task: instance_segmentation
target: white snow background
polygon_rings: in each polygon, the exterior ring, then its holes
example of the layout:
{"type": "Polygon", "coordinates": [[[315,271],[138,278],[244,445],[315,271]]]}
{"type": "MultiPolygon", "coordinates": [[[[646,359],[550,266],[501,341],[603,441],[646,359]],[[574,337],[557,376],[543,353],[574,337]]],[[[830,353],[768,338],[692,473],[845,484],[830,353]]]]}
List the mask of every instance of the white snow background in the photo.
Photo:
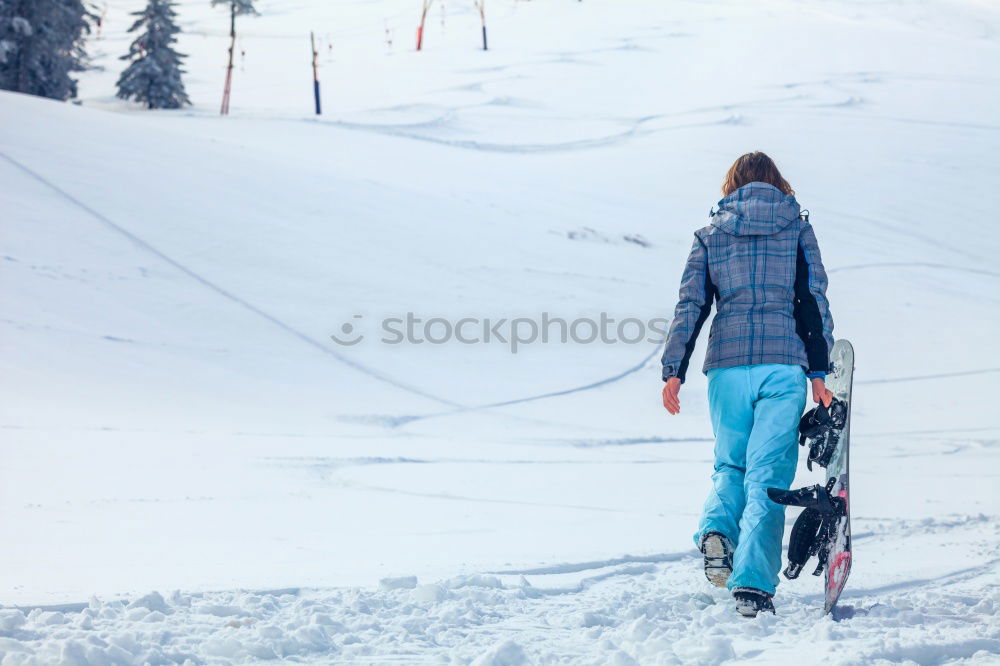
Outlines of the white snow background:
{"type": "MultiPolygon", "coordinates": [[[[113,97],[136,1],[110,0],[102,34],[87,43],[97,69],[80,74],[80,106],[0,92],[0,429],[0,664],[207,664],[273,659],[310,663],[598,664],[833,663],[1000,663],[998,436],[1000,235],[995,204],[1000,178],[1000,7],[967,0],[674,2],[646,0],[486,0],[491,51],[479,50],[479,20],[471,2],[437,2],[429,14],[424,52],[413,51],[418,0],[261,0],[259,18],[242,18],[230,118],[218,117],[229,19],[206,0],[178,2],[191,108],[153,113],[113,97]],[[677,418],[661,409],[658,344],[534,344],[512,355],[504,345],[383,345],[377,320],[411,311],[423,317],[669,316],[693,230],[705,223],[725,169],[742,152],[770,152],[811,212],[830,275],[836,335],[853,341],[857,354],[852,449],[854,567],[836,618],[822,615],[821,581],[807,574],[778,588],[776,616],[739,619],[726,592],[707,586],[690,537],[709,483],[712,447],[699,345],[677,418]],[[312,115],[309,30],[320,36],[324,116],[312,115]],[[357,323],[368,338],[348,348],[328,338],[345,322],[357,323]]],[[[797,484],[821,479],[802,465],[797,484]]]]}

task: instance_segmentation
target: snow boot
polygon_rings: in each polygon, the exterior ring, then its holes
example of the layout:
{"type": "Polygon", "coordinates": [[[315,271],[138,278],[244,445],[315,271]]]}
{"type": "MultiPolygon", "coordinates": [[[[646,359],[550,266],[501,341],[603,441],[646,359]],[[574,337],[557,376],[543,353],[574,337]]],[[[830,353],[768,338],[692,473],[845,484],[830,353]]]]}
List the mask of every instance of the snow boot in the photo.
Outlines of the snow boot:
{"type": "Polygon", "coordinates": [[[771,600],[773,596],[763,591],[753,588],[745,587],[733,588],[733,596],[736,601],[736,609],[738,613],[744,617],[752,618],[757,616],[759,612],[769,612],[775,615],[775,609],[771,600]]]}
{"type": "Polygon", "coordinates": [[[706,577],[710,583],[718,587],[725,587],[732,572],[733,564],[733,550],[730,540],[724,535],[718,532],[708,532],[702,537],[700,550],[704,556],[704,570],[706,577]]]}

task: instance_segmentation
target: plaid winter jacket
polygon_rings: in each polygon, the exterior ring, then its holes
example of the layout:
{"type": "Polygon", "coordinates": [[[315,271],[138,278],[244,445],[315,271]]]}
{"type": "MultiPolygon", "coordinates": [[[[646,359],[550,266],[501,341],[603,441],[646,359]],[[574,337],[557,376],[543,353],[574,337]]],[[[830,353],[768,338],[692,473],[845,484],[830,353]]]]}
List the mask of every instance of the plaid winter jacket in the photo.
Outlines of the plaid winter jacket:
{"type": "Polygon", "coordinates": [[[771,363],[801,365],[810,377],[824,377],[829,368],[829,352],[833,344],[833,324],[826,295],[827,280],[813,228],[802,214],[795,198],[764,182],[752,182],[723,198],[709,225],[695,232],[695,240],[682,277],[679,300],[669,330],[662,359],[664,380],[676,376],[683,382],[699,331],[709,315],[714,299],[717,311],[710,330],[704,369],[771,363]]]}

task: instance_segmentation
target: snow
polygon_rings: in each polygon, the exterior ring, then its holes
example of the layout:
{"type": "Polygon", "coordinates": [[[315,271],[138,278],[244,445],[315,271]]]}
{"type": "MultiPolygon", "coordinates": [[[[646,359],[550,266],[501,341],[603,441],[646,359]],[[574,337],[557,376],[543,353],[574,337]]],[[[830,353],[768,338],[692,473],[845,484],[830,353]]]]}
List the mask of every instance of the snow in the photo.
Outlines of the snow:
{"type": "MultiPolygon", "coordinates": [[[[417,2],[260,2],[261,17],[243,19],[230,118],[218,118],[228,25],[224,11],[193,0],[178,5],[191,109],[152,113],[113,98],[134,2],[110,0],[102,36],[88,47],[100,69],[80,74],[81,106],[0,92],[0,338],[6,352],[0,356],[0,664],[218,663],[280,658],[311,663],[872,663],[996,663],[1000,654],[998,432],[993,395],[998,371],[1000,234],[990,220],[1000,134],[999,12],[994,5],[970,1],[820,2],[499,1],[487,3],[491,51],[478,51],[478,17],[471,4],[448,2],[430,13],[424,52],[412,52],[417,2]],[[683,260],[733,158],[751,148],[772,153],[810,211],[831,277],[830,298],[838,336],[852,340],[857,354],[852,443],[853,570],[835,617],[822,616],[822,584],[808,574],[779,586],[776,617],[738,618],[727,595],[705,583],[691,537],[709,478],[711,443],[703,376],[694,372],[681,392],[682,414],[672,419],[660,408],[657,344],[492,344],[388,345],[378,342],[383,317],[615,317],[669,317],[683,260]],[[320,38],[325,116],[312,116],[308,31],[320,38]],[[332,343],[347,322],[366,335],[355,347],[332,343]]],[[[803,459],[797,483],[815,483],[803,459]]]]}
{"type": "Polygon", "coordinates": [[[418,588],[393,587],[257,592],[174,593],[166,610],[133,617],[121,601],[92,601],[70,626],[47,619],[42,611],[15,615],[21,621],[7,652],[11,663],[30,653],[42,663],[50,663],[69,652],[83,655],[84,663],[110,663],[125,651],[124,663],[182,663],[186,660],[292,659],[308,663],[377,663],[393,659],[428,663],[519,664],[556,662],[718,664],[734,659],[780,663],[868,663],[878,659],[933,664],[962,659],[969,663],[994,663],[1000,644],[995,606],[1000,600],[995,586],[984,592],[980,574],[936,585],[916,580],[890,590],[855,590],[840,609],[846,620],[819,616],[822,593],[796,594],[778,604],[779,615],[749,621],[736,616],[727,593],[714,588],[693,586],[698,564],[693,556],[667,565],[617,566],[606,574],[584,577],[574,589],[539,587],[487,577],[461,577],[435,583],[440,593],[431,599],[418,588]],[[864,598],[864,607],[851,605],[864,598]]]}

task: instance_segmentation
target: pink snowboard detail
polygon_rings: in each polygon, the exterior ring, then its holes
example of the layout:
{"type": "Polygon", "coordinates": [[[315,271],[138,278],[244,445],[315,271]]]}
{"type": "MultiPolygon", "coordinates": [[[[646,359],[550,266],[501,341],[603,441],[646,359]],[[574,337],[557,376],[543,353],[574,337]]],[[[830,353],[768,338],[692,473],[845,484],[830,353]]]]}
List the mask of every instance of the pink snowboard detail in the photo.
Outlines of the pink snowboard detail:
{"type": "Polygon", "coordinates": [[[850,568],[851,556],[851,551],[845,551],[837,554],[832,564],[828,567],[829,575],[829,588],[838,590],[839,591],[846,582],[846,575],[850,568]]]}

